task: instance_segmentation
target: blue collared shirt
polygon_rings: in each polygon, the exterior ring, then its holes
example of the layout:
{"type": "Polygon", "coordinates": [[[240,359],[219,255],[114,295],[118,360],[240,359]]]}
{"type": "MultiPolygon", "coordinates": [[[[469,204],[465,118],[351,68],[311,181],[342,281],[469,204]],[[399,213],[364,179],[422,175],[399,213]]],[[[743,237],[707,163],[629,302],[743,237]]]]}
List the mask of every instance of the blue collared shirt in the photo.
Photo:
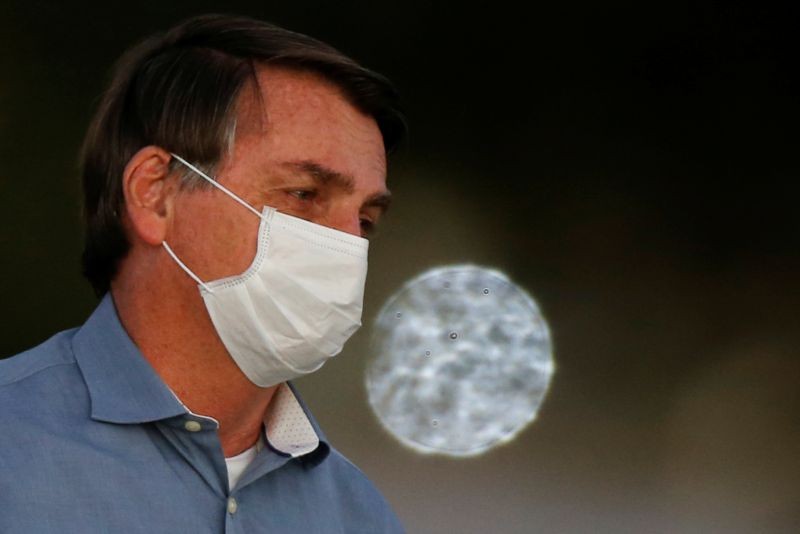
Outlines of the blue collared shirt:
{"type": "Polygon", "coordinates": [[[233,489],[228,488],[227,471],[214,420],[189,413],[144,359],[121,325],[108,294],[82,328],[59,333],[42,345],[0,363],[0,533],[257,533],[391,533],[403,531],[399,521],[376,489],[357,468],[329,445],[306,408],[301,406],[320,443],[295,455],[277,449],[268,439],[233,489]]]}

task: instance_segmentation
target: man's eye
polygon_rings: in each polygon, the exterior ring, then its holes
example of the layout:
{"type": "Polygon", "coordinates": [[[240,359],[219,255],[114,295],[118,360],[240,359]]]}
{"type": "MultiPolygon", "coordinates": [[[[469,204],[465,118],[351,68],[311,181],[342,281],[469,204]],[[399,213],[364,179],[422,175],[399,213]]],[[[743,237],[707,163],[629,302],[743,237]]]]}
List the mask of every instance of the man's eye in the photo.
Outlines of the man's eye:
{"type": "Polygon", "coordinates": [[[306,201],[313,200],[316,194],[313,190],[292,190],[287,193],[292,196],[301,201],[306,201]]]}
{"type": "Polygon", "coordinates": [[[362,236],[367,236],[371,234],[374,230],[375,226],[374,222],[368,219],[361,219],[360,222],[362,236]]]}

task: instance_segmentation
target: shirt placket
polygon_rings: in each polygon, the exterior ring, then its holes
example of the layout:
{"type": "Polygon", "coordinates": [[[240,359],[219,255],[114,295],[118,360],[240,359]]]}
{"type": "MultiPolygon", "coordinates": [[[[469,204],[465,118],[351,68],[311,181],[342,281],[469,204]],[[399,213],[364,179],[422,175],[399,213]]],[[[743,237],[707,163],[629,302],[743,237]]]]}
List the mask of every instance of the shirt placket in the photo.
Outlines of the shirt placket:
{"type": "Polygon", "coordinates": [[[227,470],[224,461],[224,457],[217,432],[218,425],[213,419],[187,414],[159,422],[157,426],[165,438],[186,461],[207,485],[220,499],[223,506],[227,506],[228,491],[227,470]]]}
{"type": "Polygon", "coordinates": [[[268,474],[280,468],[293,458],[289,456],[273,450],[268,444],[257,455],[253,461],[245,470],[236,486],[232,489],[228,498],[227,511],[225,518],[225,533],[245,533],[241,519],[241,514],[247,513],[247,507],[255,503],[240,502],[239,496],[245,493],[246,488],[268,474]]]}

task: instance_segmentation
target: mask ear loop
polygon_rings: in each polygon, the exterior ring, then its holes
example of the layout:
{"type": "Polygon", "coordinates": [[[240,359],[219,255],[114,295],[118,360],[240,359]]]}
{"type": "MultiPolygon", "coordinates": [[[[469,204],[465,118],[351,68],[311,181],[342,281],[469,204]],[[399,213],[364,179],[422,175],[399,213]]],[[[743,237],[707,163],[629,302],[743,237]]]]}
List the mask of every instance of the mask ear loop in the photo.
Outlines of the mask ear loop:
{"type": "Polygon", "coordinates": [[[194,172],[209,182],[213,185],[256,215],[257,217],[261,218],[261,214],[254,208],[231,191],[212,178],[211,178],[198,168],[174,153],[169,153],[177,160],[194,172]]]}
{"type": "Polygon", "coordinates": [[[178,257],[172,250],[166,241],[162,241],[162,245],[175,262],[182,268],[185,272],[209,293],[213,293],[213,291],[190,270],[178,257]]]}
{"type": "MultiPolygon", "coordinates": [[[[202,171],[181,157],[174,153],[170,153],[172,157],[203,178],[260,218],[263,216],[254,208],[244,201],[231,191],[213,179],[208,176],[202,171]]],[[[162,245],[175,262],[194,280],[205,290],[210,293],[214,293],[208,286],[182,262],[166,242],[162,240],[162,245]]]]}

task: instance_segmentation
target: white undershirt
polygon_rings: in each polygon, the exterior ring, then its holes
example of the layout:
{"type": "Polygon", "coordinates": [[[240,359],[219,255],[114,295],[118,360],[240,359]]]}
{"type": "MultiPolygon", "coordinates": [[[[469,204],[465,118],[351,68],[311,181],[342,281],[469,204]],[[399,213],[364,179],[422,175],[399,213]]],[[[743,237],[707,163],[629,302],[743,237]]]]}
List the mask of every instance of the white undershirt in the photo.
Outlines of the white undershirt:
{"type": "Polygon", "coordinates": [[[247,467],[255,458],[257,454],[263,447],[263,433],[259,438],[256,444],[239,454],[232,457],[226,457],[225,460],[228,474],[229,490],[233,489],[236,485],[247,467]]]}

